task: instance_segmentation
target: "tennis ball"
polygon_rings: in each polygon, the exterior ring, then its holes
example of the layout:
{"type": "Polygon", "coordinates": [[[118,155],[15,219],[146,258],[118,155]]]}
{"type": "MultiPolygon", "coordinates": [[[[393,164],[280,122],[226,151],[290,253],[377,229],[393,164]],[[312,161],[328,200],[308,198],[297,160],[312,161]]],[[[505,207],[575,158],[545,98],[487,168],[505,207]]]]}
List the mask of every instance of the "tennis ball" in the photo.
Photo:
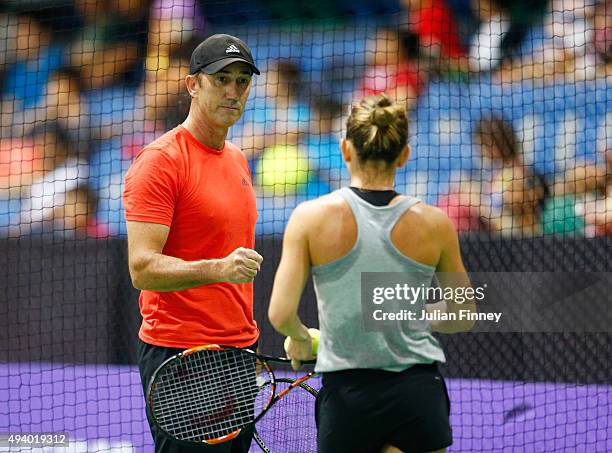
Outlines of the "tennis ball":
{"type": "MultiPolygon", "coordinates": [[[[318,329],[313,328],[309,328],[308,331],[310,335],[312,338],[312,353],[315,357],[317,355],[318,351],[320,332],[318,329]]],[[[286,337],[285,341],[284,342],[284,347],[286,353],[287,351],[289,346],[290,338],[291,337],[286,337]]]]}
{"type": "Polygon", "coordinates": [[[302,185],[307,183],[309,175],[309,163],[307,157],[299,150],[297,146],[287,145],[277,145],[270,148],[265,149],[256,167],[256,180],[262,188],[264,192],[273,195],[281,196],[295,194],[299,189],[298,185],[302,185]]]}
{"type": "Polygon", "coordinates": [[[318,329],[314,328],[309,328],[308,331],[312,338],[312,353],[315,357],[316,356],[318,352],[319,341],[320,337],[320,332],[318,329]]]}

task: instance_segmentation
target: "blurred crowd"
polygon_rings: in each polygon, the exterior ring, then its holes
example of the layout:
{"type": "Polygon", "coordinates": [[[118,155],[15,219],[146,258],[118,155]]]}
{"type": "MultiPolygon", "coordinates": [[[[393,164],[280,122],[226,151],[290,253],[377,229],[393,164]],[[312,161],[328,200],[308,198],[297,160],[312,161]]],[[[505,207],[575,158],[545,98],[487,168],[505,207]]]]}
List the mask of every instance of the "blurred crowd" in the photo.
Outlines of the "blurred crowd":
{"type": "MultiPolygon", "coordinates": [[[[11,237],[44,233],[65,237],[103,237],[121,233],[121,187],[123,175],[136,153],[145,145],[182,121],[190,103],[182,82],[188,70],[190,53],[200,40],[214,32],[233,32],[226,27],[221,29],[209,20],[205,2],[194,0],[73,0],[65,2],[64,15],[50,14],[44,4],[35,10],[12,9],[0,14],[0,235],[11,237]]],[[[247,36],[263,74],[256,81],[243,119],[230,132],[230,139],[243,149],[249,159],[259,198],[272,208],[287,207],[287,200],[317,197],[349,182],[338,148],[348,101],[365,95],[384,92],[411,111],[437,107],[420,105],[423,94],[434,80],[457,84],[487,79],[500,86],[525,82],[548,85],[610,80],[612,73],[612,8],[609,0],[401,0],[396,12],[369,22],[361,64],[332,63],[319,68],[291,58],[267,55],[247,36]]],[[[587,236],[612,234],[612,150],[593,150],[591,158],[573,162],[552,177],[540,173],[524,155],[521,138],[503,112],[485,112],[471,127],[471,158],[480,162],[478,167],[461,173],[445,193],[431,200],[450,215],[460,231],[487,231],[513,237],[530,237],[548,234],[587,236]]],[[[245,25],[255,29],[282,30],[283,24],[274,21],[245,25]]],[[[350,21],[367,18],[341,18],[350,29],[350,21]]]]}

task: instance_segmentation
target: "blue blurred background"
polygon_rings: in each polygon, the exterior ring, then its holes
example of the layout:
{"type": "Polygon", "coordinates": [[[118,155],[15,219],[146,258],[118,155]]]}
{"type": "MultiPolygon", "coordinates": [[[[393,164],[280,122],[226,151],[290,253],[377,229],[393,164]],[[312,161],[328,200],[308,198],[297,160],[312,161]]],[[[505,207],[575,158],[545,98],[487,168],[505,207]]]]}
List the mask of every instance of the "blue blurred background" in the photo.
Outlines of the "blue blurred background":
{"type": "Polygon", "coordinates": [[[263,74],[255,78],[245,116],[230,131],[228,139],[240,146],[248,157],[257,188],[259,213],[257,234],[281,234],[291,210],[302,200],[316,197],[349,183],[338,149],[350,103],[364,95],[384,92],[409,108],[412,155],[408,166],[397,173],[397,189],[439,206],[448,213],[462,232],[475,229],[516,236],[517,232],[502,220],[510,214],[502,195],[512,181],[502,175],[504,169],[520,167],[522,173],[535,176],[544,189],[538,193],[537,228],[519,229],[518,235],[566,234],[591,236],[611,233],[611,204],[607,198],[608,150],[611,146],[609,51],[611,39],[608,3],[523,0],[509,4],[501,0],[410,0],[310,2],[290,6],[277,0],[243,1],[152,0],[54,1],[4,1],[0,18],[0,133],[0,235],[11,237],[36,234],[105,237],[125,234],[121,197],[124,175],[138,150],[183,120],[189,107],[182,83],[192,48],[207,35],[220,32],[237,35],[248,43],[263,74]],[[507,123],[515,138],[518,157],[513,163],[496,162],[481,151],[477,128],[483,118],[507,123]]]}

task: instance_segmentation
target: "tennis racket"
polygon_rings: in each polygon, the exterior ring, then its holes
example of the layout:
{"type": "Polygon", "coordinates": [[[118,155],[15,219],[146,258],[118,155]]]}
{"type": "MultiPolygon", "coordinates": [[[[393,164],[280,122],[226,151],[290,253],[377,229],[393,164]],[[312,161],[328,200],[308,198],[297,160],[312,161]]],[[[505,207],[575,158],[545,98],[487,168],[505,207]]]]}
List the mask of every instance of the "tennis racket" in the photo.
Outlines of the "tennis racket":
{"type": "Polygon", "coordinates": [[[218,444],[235,438],[247,426],[260,420],[273,405],[295,388],[309,379],[314,373],[309,373],[277,392],[277,380],[268,362],[290,364],[290,359],[263,355],[250,350],[218,345],[204,345],[184,351],[168,359],[160,365],[151,378],[147,393],[147,402],[153,422],[169,437],[186,444],[218,444]],[[258,381],[267,383],[259,388],[258,381]]]}
{"type": "MultiPolygon", "coordinates": [[[[315,400],[318,392],[306,383],[302,382],[283,398],[282,402],[275,404],[255,426],[253,439],[264,453],[311,453],[317,451],[316,438],[315,409],[315,400]]],[[[288,378],[278,378],[276,382],[277,392],[282,391],[294,384],[295,380],[288,378]]],[[[259,389],[265,399],[269,393],[270,382],[266,382],[259,389]]]]}

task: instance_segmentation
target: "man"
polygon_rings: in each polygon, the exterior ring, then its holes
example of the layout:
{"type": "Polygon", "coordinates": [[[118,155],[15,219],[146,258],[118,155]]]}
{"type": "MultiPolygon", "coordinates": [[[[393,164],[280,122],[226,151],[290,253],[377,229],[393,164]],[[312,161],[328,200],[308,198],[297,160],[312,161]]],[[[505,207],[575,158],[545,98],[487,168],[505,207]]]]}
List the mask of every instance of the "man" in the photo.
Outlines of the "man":
{"type": "MultiPolygon", "coordinates": [[[[140,309],[143,320],[139,334],[139,367],[145,392],[153,371],[167,358],[187,348],[213,343],[241,347],[253,346],[260,332],[253,318],[252,282],[259,270],[263,258],[254,249],[254,231],[257,215],[254,193],[247,161],[239,149],[225,140],[228,130],[242,115],[249,92],[252,75],[259,72],[245,43],[230,35],[214,35],[204,41],[193,51],[185,84],[191,97],[189,115],[183,123],[144,148],[137,156],[126,176],[124,198],[128,236],[129,267],[133,285],[141,290],[140,309]]],[[[248,452],[251,438],[249,431],[232,441],[213,447],[189,447],[175,443],[156,428],[148,415],[157,452],[248,452]]]]}

